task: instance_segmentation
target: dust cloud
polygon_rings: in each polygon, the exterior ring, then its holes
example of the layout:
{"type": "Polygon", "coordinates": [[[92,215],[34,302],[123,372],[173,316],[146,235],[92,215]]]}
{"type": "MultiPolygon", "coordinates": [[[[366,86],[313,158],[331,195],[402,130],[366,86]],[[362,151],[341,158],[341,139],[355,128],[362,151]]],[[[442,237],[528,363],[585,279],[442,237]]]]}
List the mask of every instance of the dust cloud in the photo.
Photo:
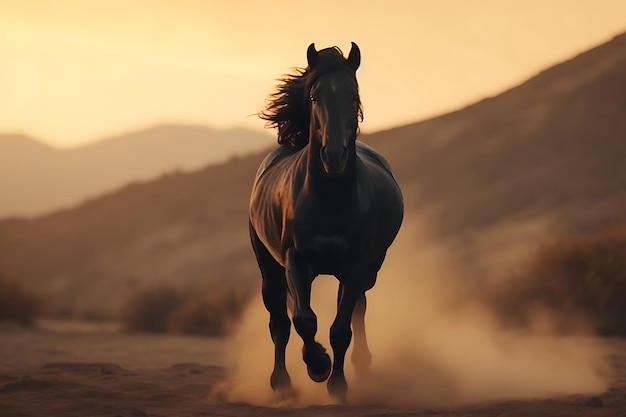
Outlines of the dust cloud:
{"type": "MultiPolygon", "coordinates": [[[[405,221],[405,225],[389,253],[375,287],[368,292],[368,310],[366,316],[366,326],[369,344],[373,357],[372,369],[368,377],[357,379],[347,354],[346,371],[349,386],[348,403],[402,407],[414,406],[445,407],[493,400],[543,398],[571,394],[601,392],[608,387],[607,356],[602,341],[587,335],[559,336],[547,331],[551,317],[539,313],[532,329],[514,331],[501,328],[493,314],[471,295],[475,291],[461,280],[446,255],[446,248],[424,239],[417,221],[405,221]]],[[[308,379],[305,366],[301,359],[301,340],[293,328],[287,352],[287,366],[298,397],[278,398],[273,395],[269,383],[273,362],[273,350],[268,327],[268,316],[259,297],[252,302],[230,342],[229,377],[217,389],[216,393],[225,400],[262,405],[299,407],[310,405],[331,403],[325,383],[317,384],[308,379]]],[[[328,331],[333,318],[337,286],[334,277],[317,277],[313,287],[312,306],[318,317],[318,339],[330,350],[328,331]]]]}

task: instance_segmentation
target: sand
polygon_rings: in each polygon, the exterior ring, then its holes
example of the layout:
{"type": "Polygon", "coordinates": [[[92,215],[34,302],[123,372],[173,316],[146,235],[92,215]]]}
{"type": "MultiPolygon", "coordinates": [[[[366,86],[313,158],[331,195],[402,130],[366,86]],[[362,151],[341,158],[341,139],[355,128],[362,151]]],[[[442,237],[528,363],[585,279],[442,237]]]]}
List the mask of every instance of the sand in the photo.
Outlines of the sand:
{"type": "MultiPolygon", "coordinates": [[[[521,416],[626,416],[626,341],[618,339],[602,339],[612,371],[610,386],[600,393],[578,393],[534,399],[496,399],[448,407],[440,406],[369,404],[361,397],[343,405],[331,404],[327,401],[305,405],[258,405],[221,399],[214,391],[230,379],[226,363],[233,343],[223,339],[164,335],[133,335],[118,333],[113,327],[93,327],[75,324],[45,323],[40,329],[27,329],[10,326],[0,326],[0,416],[112,416],[138,417],[145,416],[262,416],[268,415],[319,416],[521,416]]],[[[267,375],[251,375],[251,379],[265,380],[267,375]]]]}

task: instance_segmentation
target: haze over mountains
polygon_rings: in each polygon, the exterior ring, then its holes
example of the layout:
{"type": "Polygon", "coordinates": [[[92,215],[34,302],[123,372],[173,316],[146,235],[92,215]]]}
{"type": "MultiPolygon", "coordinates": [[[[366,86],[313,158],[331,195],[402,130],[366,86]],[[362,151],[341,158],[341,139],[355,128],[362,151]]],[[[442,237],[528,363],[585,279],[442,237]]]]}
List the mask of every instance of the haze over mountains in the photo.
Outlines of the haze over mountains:
{"type": "MultiPolygon", "coordinates": [[[[513,259],[536,242],[566,232],[596,230],[614,223],[625,222],[626,185],[626,35],[622,35],[601,46],[547,70],[516,88],[458,111],[426,121],[361,137],[388,157],[405,195],[408,227],[417,220],[431,239],[446,245],[458,265],[479,274],[497,269],[497,263],[513,259]]],[[[0,221],[0,271],[49,296],[52,310],[74,314],[114,315],[126,296],[136,289],[166,283],[180,287],[199,288],[217,284],[249,286],[259,282],[258,274],[247,236],[247,200],[254,173],[265,151],[186,173],[172,174],[144,184],[134,184],[74,208],[31,220],[0,221]]]]}
{"type": "Polygon", "coordinates": [[[163,125],[102,140],[90,145],[64,150],[52,148],[24,135],[12,134],[0,134],[0,212],[0,218],[10,216],[39,215],[75,205],[85,200],[119,188],[129,182],[151,180],[166,172],[179,170],[185,172],[202,168],[209,164],[224,161],[234,154],[239,155],[256,151],[270,145],[274,140],[271,135],[243,129],[217,130],[201,126],[163,125]]]}

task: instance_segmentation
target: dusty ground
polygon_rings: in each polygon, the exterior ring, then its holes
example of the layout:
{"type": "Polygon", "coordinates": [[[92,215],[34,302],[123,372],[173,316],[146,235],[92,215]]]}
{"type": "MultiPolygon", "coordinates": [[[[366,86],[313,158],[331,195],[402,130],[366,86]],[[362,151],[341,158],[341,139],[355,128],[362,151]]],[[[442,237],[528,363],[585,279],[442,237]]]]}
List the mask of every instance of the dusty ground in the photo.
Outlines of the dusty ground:
{"type": "Polygon", "coordinates": [[[610,364],[614,372],[609,390],[601,393],[574,394],[560,397],[524,400],[499,400],[451,408],[443,407],[426,407],[396,408],[372,405],[312,405],[304,407],[264,407],[218,400],[211,392],[225,377],[224,363],[227,345],[222,339],[121,334],[107,327],[97,329],[48,323],[43,329],[31,330],[6,326],[0,329],[0,416],[109,416],[113,417],[168,416],[257,416],[272,415],[319,416],[430,416],[626,416],[626,340],[607,340],[610,364]]]}

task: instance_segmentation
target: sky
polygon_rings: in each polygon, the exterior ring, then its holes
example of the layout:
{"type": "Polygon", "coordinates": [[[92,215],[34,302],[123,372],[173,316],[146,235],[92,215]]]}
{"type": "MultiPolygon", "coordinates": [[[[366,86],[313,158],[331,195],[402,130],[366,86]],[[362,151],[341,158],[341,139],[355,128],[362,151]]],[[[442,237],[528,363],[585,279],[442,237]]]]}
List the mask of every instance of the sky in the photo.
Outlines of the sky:
{"type": "Polygon", "coordinates": [[[358,74],[365,114],[362,131],[371,132],[405,124],[441,114],[504,91],[543,70],[626,31],[626,0],[395,0],[321,0],[313,1],[251,0],[208,1],[178,0],[0,0],[0,132],[27,134],[55,147],[70,148],[161,123],[201,124],[217,128],[244,127],[261,130],[265,124],[257,116],[280,76],[293,68],[306,66],[306,47],[313,41],[319,49],[337,44],[348,55],[351,40],[360,46],[363,62],[358,74]]]}

